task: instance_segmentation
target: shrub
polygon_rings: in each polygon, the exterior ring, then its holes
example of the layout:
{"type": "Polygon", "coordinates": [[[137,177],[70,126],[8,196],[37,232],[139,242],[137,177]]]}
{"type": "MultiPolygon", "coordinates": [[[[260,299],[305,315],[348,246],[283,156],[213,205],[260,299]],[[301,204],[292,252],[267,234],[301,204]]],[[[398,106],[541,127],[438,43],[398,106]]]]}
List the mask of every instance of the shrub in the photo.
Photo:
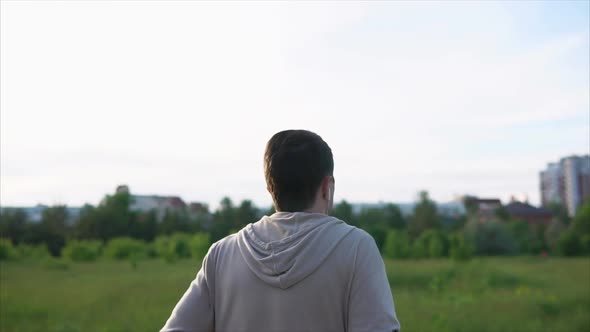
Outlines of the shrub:
{"type": "Polygon", "coordinates": [[[65,257],[73,261],[82,262],[87,262],[94,261],[100,256],[102,247],[102,243],[99,241],[80,241],[72,240],[74,241],[69,241],[62,251],[62,257],[65,257]]]}
{"type": "Polygon", "coordinates": [[[411,245],[411,257],[414,258],[426,258],[428,257],[428,253],[427,244],[424,240],[424,238],[419,237],[413,241],[411,245]]]}
{"type": "Polygon", "coordinates": [[[428,237],[428,249],[429,257],[434,258],[447,257],[449,248],[448,240],[445,234],[439,231],[427,231],[426,234],[428,237]]]}
{"type": "Polygon", "coordinates": [[[465,261],[471,259],[473,253],[473,249],[469,242],[465,240],[464,234],[452,234],[449,238],[449,255],[453,260],[460,261],[465,261]]]}
{"type": "Polygon", "coordinates": [[[146,256],[149,258],[154,258],[158,257],[158,253],[156,247],[155,241],[154,241],[146,244],[147,248],[146,249],[146,256]]]}
{"type": "Polygon", "coordinates": [[[590,200],[579,207],[573,220],[571,226],[575,229],[578,234],[590,234],[590,200]]]}
{"type": "Polygon", "coordinates": [[[587,255],[590,255],[590,234],[582,234],[580,238],[580,247],[583,253],[587,255]]]}
{"type": "Polygon", "coordinates": [[[518,253],[518,244],[511,232],[504,223],[495,221],[489,221],[484,223],[480,223],[475,220],[471,220],[467,225],[465,231],[465,235],[470,242],[474,245],[475,253],[483,255],[510,255],[518,253]]]}
{"type": "Polygon", "coordinates": [[[522,254],[529,253],[533,244],[534,238],[529,225],[527,222],[519,220],[512,220],[506,225],[509,230],[516,244],[518,252],[522,254]]]}
{"type": "Polygon", "coordinates": [[[157,254],[161,257],[170,262],[178,259],[191,257],[192,251],[192,240],[190,234],[180,233],[176,233],[170,236],[160,236],[156,238],[155,245],[157,254]]]}
{"type": "Polygon", "coordinates": [[[443,257],[448,255],[448,241],[444,233],[436,230],[431,229],[424,232],[416,239],[412,247],[412,252],[414,257],[419,258],[438,258],[443,257]]]}
{"type": "Polygon", "coordinates": [[[545,232],[545,241],[547,245],[552,252],[558,251],[558,244],[559,238],[562,233],[566,228],[562,221],[558,218],[554,218],[545,232]]]}
{"type": "Polygon", "coordinates": [[[410,250],[411,248],[409,238],[406,232],[403,232],[395,230],[392,230],[387,233],[387,235],[383,251],[383,253],[386,257],[393,258],[406,258],[410,256],[410,250]]]}
{"type": "Polygon", "coordinates": [[[203,259],[207,253],[210,246],[209,235],[205,233],[196,233],[192,238],[190,243],[192,256],[199,259],[203,259]]]}
{"type": "Polygon", "coordinates": [[[536,255],[546,252],[549,248],[548,243],[546,242],[544,234],[545,234],[546,228],[544,225],[539,225],[532,228],[530,246],[529,244],[528,253],[536,255]]]}
{"type": "Polygon", "coordinates": [[[51,255],[46,244],[32,245],[21,243],[16,247],[19,257],[24,258],[39,259],[43,259],[48,257],[51,255]]]}
{"type": "Polygon", "coordinates": [[[568,229],[561,234],[558,241],[558,248],[560,253],[566,256],[573,256],[586,254],[590,254],[590,201],[580,207],[568,229]]]}
{"type": "Polygon", "coordinates": [[[154,244],[155,251],[157,255],[157,256],[163,258],[168,261],[173,261],[175,258],[172,252],[172,250],[170,250],[171,245],[170,244],[171,240],[169,236],[159,236],[155,239],[154,244]]]}
{"type": "Polygon", "coordinates": [[[191,248],[190,244],[191,240],[189,234],[176,233],[171,236],[171,249],[174,255],[178,258],[191,258],[191,248]]]}
{"type": "Polygon", "coordinates": [[[4,238],[0,238],[0,261],[5,260],[13,259],[17,258],[17,253],[10,240],[4,238]]]}
{"type": "Polygon", "coordinates": [[[148,249],[146,243],[142,241],[126,237],[121,237],[119,238],[115,238],[109,241],[105,248],[104,252],[105,256],[111,258],[119,260],[127,259],[133,257],[146,257],[148,249]]]}
{"type": "Polygon", "coordinates": [[[578,255],[581,251],[580,243],[580,239],[578,235],[570,228],[561,234],[558,241],[558,248],[560,253],[565,256],[571,256],[578,255]]]}

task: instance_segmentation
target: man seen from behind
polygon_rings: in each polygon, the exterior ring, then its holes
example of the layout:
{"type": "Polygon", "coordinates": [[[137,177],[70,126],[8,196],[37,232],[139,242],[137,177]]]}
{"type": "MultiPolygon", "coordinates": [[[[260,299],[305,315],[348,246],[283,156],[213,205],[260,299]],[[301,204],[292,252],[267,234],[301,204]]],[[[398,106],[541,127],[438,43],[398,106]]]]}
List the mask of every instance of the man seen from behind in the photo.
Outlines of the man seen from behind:
{"type": "Polygon", "coordinates": [[[331,149],[323,139],[315,133],[304,130],[286,130],[276,134],[268,141],[264,157],[264,171],[268,190],[272,197],[276,213],[262,218],[212,245],[196,277],[176,306],[161,332],[217,331],[238,332],[295,332],[306,331],[393,332],[400,328],[383,262],[374,240],[368,233],[328,215],[333,203],[335,184],[333,174],[334,164],[331,149]]]}

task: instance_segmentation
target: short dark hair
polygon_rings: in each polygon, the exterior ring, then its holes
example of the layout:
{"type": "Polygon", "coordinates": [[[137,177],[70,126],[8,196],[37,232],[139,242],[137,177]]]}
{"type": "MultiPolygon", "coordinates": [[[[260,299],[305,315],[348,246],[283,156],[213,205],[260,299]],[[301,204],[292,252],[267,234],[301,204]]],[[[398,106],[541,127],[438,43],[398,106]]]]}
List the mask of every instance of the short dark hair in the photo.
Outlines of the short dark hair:
{"type": "Polygon", "coordinates": [[[291,212],[302,211],[312,206],[318,189],[324,177],[333,175],[334,164],[332,152],[329,146],[319,135],[307,130],[286,130],[277,133],[267,142],[264,158],[264,170],[267,185],[277,211],[291,212]]]}

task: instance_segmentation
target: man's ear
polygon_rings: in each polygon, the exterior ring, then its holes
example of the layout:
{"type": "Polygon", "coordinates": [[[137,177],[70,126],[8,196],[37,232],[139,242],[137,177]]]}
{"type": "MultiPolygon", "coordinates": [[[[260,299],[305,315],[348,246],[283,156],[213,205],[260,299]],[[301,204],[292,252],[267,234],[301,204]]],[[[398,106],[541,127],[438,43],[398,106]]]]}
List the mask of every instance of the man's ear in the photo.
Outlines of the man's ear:
{"type": "Polygon", "coordinates": [[[322,197],[327,200],[330,200],[331,196],[330,179],[330,177],[329,176],[325,176],[322,181],[321,185],[322,197]]]}

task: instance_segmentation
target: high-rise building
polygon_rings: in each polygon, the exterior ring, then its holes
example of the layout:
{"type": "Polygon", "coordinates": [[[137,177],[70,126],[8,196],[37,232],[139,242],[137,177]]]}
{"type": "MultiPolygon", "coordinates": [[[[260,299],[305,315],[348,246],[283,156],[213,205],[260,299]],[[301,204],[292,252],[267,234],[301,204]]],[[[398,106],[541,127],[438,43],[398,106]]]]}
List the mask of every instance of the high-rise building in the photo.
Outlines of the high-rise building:
{"type": "Polygon", "coordinates": [[[562,197],[561,193],[563,188],[562,184],[563,178],[560,165],[559,163],[549,163],[546,170],[545,170],[540,173],[541,181],[541,195],[542,205],[546,206],[552,203],[558,203],[563,204],[561,197],[562,197]]]}
{"type": "Polygon", "coordinates": [[[552,203],[558,203],[565,207],[571,217],[575,214],[578,207],[584,202],[590,199],[590,155],[582,156],[571,156],[563,158],[557,163],[549,163],[546,169],[540,173],[540,185],[542,206],[546,206],[552,203]]]}

